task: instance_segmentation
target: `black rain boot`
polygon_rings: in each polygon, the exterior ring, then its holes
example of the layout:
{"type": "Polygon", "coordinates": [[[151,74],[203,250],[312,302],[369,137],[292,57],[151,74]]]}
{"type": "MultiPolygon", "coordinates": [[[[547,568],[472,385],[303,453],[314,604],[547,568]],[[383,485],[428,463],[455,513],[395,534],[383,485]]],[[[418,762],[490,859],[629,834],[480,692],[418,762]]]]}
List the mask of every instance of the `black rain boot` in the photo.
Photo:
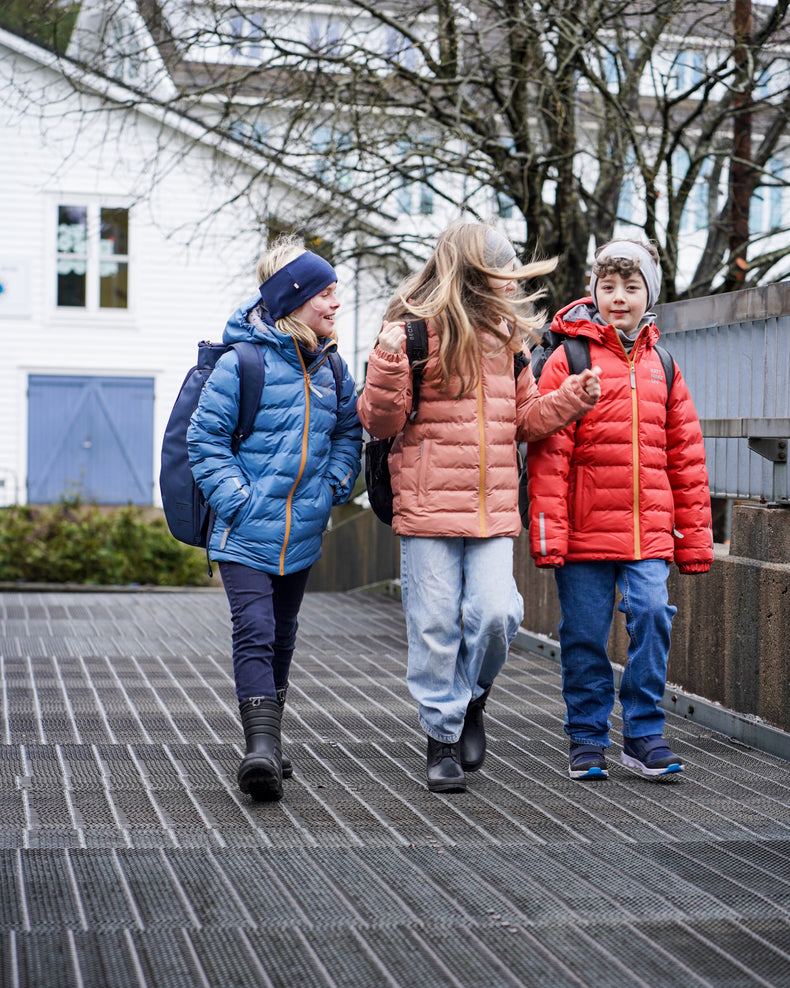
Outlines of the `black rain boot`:
{"type": "Polygon", "coordinates": [[[489,686],[479,697],[470,701],[467,708],[462,733],[460,739],[460,754],[461,764],[464,770],[470,772],[479,770],[483,763],[486,752],[486,739],[483,721],[483,712],[491,687],[489,686]]]}
{"type": "Polygon", "coordinates": [[[428,735],[427,742],[427,787],[432,792],[449,793],[466,791],[466,779],[460,761],[460,741],[453,743],[441,742],[428,735]]]}
{"type": "Polygon", "coordinates": [[[240,704],[240,710],[246,745],[246,754],[239,767],[237,778],[240,790],[257,801],[279,800],[283,795],[282,778],[280,724],[280,709],[277,699],[265,697],[247,699],[240,704]]]}
{"type": "MultiPolygon", "coordinates": [[[[283,779],[291,778],[293,774],[293,766],[290,758],[282,751],[281,757],[282,775],[283,779]]],[[[285,705],[288,683],[277,690],[277,699],[282,718],[283,709],[285,705]]]]}

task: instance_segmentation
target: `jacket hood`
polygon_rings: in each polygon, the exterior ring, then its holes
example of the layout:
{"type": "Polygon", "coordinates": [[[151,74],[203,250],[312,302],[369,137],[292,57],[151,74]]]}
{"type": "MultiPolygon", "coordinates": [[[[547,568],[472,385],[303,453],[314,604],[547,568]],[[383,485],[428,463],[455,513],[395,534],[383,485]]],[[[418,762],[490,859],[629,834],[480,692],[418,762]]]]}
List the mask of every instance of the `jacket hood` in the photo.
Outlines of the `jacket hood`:
{"type": "Polygon", "coordinates": [[[265,342],[271,345],[282,346],[286,339],[285,335],[278,332],[269,314],[265,309],[259,294],[244,302],[228,319],[223,335],[223,343],[230,344],[242,341],[265,342]]]}
{"type": "MultiPolygon", "coordinates": [[[[267,312],[259,293],[241,305],[228,319],[223,335],[223,343],[230,344],[242,341],[249,341],[266,344],[277,350],[284,359],[297,362],[296,349],[293,345],[293,337],[278,331],[269,312],[267,312]]],[[[299,344],[303,354],[310,363],[323,356],[333,349],[337,349],[336,340],[327,339],[319,347],[317,351],[308,351],[299,344]]]]}
{"type": "MultiPolygon", "coordinates": [[[[584,336],[603,343],[605,332],[609,325],[602,318],[591,296],[585,297],[568,304],[557,312],[551,323],[551,330],[571,336],[584,336]]],[[[655,314],[647,311],[642,318],[639,328],[640,333],[644,326],[648,326],[647,341],[649,345],[655,345],[660,335],[655,323],[655,314]]]]}

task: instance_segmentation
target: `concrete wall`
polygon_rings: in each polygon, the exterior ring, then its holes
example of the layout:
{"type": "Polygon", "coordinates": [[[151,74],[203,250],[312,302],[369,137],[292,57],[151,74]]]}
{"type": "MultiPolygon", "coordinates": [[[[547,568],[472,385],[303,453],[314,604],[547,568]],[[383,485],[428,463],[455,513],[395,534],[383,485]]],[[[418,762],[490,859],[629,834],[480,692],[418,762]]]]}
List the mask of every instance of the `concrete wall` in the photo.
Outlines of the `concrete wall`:
{"type": "MultiPolygon", "coordinates": [[[[716,545],[715,559],[709,574],[682,577],[674,566],[670,578],[670,600],[679,608],[673,627],[668,682],[685,691],[790,732],[790,509],[741,504],[733,509],[731,547],[716,545]]],[[[309,590],[346,590],[399,577],[398,539],[367,510],[334,529],[326,537],[323,557],[312,571],[309,590]]],[[[529,558],[527,534],[523,532],[515,546],[515,578],[525,601],[524,628],[557,639],[559,609],[552,571],[538,570],[529,558]]],[[[610,647],[611,660],[623,666],[627,659],[627,639],[623,615],[615,611],[610,647]]]]}

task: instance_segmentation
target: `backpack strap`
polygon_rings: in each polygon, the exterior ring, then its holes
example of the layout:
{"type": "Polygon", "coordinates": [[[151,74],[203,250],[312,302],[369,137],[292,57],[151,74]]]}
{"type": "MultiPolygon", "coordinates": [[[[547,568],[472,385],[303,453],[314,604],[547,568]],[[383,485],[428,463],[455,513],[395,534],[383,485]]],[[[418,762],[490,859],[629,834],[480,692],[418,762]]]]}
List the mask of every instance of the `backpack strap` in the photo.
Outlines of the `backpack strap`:
{"type": "Polygon", "coordinates": [[[667,388],[667,397],[669,397],[674,380],[675,370],[675,363],[673,358],[669,351],[662,346],[655,344],[654,349],[661,361],[664,372],[667,388]]]}
{"type": "Polygon", "coordinates": [[[234,453],[238,450],[239,445],[253,430],[255,416],[259,406],[265,377],[263,347],[249,341],[242,341],[231,346],[237,355],[240,380],[239,415],[237,427],[232,438],[232,446],[234,453]]]}
{"type": "Polygon", "coordinates": [[[331,350],[328,355],[328,360],[334,376],[335,384],[337,409],[339,410],[342,394],[343,368],[342,360],[339,353],[335,350],[331,350]]]}
{"type": "Polygon", "coordinates": [[[409,420],[415,420],[419,405],[422,373],[425,362],[428,356],[428,349],[427,328],[425,320],[419,320],[405,321],[406,341],[406,352],[412,372],[412,409],[409,415],[409,420]]]}
{"type": "Polygon", "coordinates": [[[578,374],[591,367],[591,361],[589,343],[589,338],[575,336],[563,338],[562,344],[565,350],[570,375],[578,374]]]}
{"type": "Polygon", "coordinates": [[[514,354],[514,377],[517,382],[520,375],[530,361],[528,356],[522,351],[520,351],[514,354]]]}

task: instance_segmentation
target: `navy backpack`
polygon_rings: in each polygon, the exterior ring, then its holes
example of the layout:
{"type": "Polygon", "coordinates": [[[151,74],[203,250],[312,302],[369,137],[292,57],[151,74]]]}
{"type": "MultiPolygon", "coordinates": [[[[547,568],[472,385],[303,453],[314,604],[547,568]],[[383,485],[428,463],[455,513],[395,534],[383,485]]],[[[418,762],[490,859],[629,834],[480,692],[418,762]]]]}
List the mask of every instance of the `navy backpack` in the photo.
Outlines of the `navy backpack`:
{"type": "Polygon", "coordinates": [[[255,415],[259,406],[264,380],[263,346],[247,341],[226,345],[203,341],[198,344],[198,362],[188,373],[177,396],[164,433],[161,456],[160,489],[166,522],[172,535],[180,541],[193,546],[207,547],[214,519],[212,511],[194,480],[190,466],[187,444],[187,429],[203,388],[220,357],[229,350],[235,350],[238,358],[240,378],[239,422],[232,438],[232,448],[235,453],[242,440],[252,431],[255,415]]]}

